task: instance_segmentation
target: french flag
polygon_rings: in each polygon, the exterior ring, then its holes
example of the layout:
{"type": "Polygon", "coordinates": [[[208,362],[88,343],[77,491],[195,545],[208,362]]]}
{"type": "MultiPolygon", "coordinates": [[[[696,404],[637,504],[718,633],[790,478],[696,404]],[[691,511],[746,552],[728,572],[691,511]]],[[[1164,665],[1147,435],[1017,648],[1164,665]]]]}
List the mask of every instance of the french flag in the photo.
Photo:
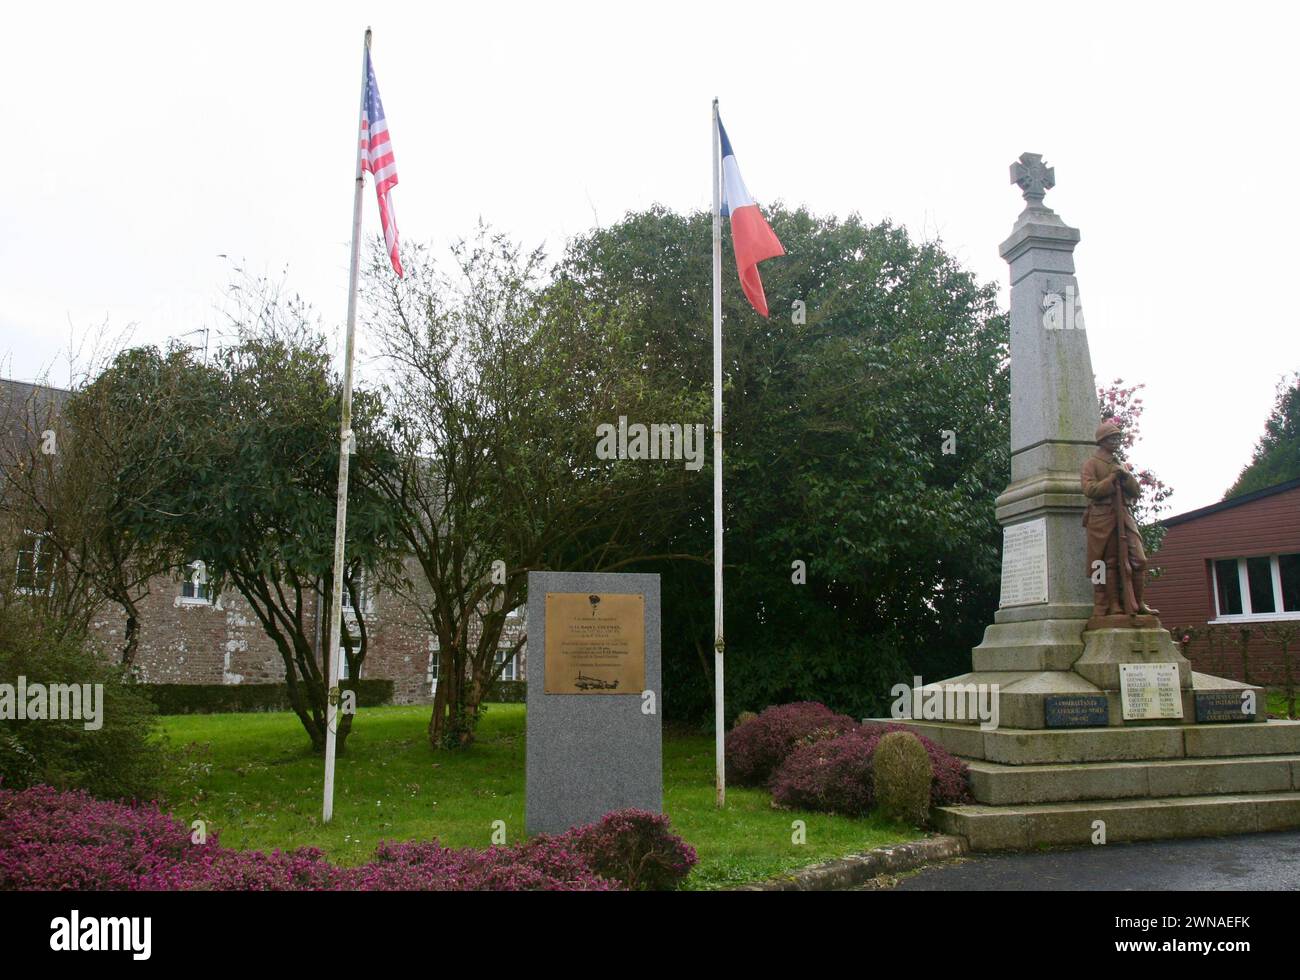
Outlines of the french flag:
{"type": "Polygon", "coordinates": [[[767,317],[769,313],[762,283],[757,266],[759,262],[785,254],[783,247],[758,208],[744,182],[726,131],[719,116],[717,122],[720,140],[722,161],[722,180],[721,213],[730,218],[734,251],[742,289],[753,307],[760,315],[767,317]]]}

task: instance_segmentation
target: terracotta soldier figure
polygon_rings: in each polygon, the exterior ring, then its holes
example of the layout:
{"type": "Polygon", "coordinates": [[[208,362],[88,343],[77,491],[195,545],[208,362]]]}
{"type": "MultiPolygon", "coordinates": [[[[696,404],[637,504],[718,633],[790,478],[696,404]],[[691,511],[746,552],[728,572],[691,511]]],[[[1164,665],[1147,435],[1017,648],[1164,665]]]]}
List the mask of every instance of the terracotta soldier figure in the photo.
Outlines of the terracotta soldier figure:
{"type": "Polygon", "coordinates": [[[1140,496],[1141,488],[1136,478],[1116,460],[1115,453],[1121,443],[1121,428],[1113,421],[1107,420],[1097,427],[1095,438],[1099,449],[1084,463],[1081,474],[1082,490],[1089,500],[1082,520],[1087,530],[1087,573],[1094,582],[1094,617],[1131,613],[1154,615],[1158,612],[1143,602],[1147,562],[1137,524],[1128,505],[1140,496]],[[1121,589],[1118,519],[1123,516],[1127,549],[1136,610],[1125,610],[1121,596],[1121,589]],[[1122,486],[1124,504],[1122,515],[1116,514],[1116,481],[1122,486]],[[1100,560],[1105,564],[1105,580],[1098,584],[1094,563],[1100,560]]]}

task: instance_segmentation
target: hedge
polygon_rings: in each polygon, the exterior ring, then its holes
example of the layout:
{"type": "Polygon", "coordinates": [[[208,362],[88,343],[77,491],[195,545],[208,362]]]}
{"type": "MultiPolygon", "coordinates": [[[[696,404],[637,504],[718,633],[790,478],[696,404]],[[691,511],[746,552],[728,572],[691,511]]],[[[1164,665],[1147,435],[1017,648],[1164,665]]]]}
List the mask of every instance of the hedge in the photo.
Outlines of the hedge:
{"type": "MultiPolygon", "coordinates": [[[[285,683],[270,684],[151,684],[141,686],[162,714],[202,714],[226,712],[259,712],[292,710],[285,683]]],[[[358,707],[372,707],[392,703],[394,683],[391,679],[364,678],[360,680],[343,680],[340,685],[343,690],[356,690],[358,707]]]]}
{"type": "Polygon", "coordinates": [[[503,703],[524,703],[527,699],[527,682],[522,680],[498,680],[493,686],[489,701],[503,703]]]}

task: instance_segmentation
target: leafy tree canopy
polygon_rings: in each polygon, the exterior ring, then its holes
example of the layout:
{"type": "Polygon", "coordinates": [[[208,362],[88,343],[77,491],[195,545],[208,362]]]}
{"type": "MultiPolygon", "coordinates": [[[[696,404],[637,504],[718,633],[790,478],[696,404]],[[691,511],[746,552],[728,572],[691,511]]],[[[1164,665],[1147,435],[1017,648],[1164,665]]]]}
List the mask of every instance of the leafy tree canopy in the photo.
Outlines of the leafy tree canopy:
{"type": "Polygon", "coordinates": [[[1225,494],[1225,500],[1269,487],[1300,477],[1300,371],[1280,380],[1277,386],[1275,405],[1265,425],[1265,431],[1256,445],[1251,460],[1225,494]]]}
{"type": "MultiPolygon", "coordinates": [[[[882,709],[892,684],[918,673],[933,680],[961,670],[997,604],[1000,537],[992,502],[1008,481],[1008,321],[997,309],[995,287],[980,284],[935,243],[914,243],[902,228],[821,217],[777,207],[769,217],[788,254],[761,268],[772,317],[765,320],[749,309],[724,250],[726,662],[729,712],[810,696],[855,713],[882,709]],[[806,563],[807,584],[795,584],[797,560],[806,563]]],[[[655,388],[683,391],[707,424],[711,385],[710,216],[653,209],[573,241],[560,267],[560,280],[595,305],[621,310],[643,356],[642,372],[655,388]]],[[[711,697],[712,599],[708,565],[649,563],[664,576],[665,697],[669,712],[677,716],[707,716],[711,697]]],[[[708,464],[686,488],[691,505],[654,553],[711,552],[712,472],[708,464]]]]}

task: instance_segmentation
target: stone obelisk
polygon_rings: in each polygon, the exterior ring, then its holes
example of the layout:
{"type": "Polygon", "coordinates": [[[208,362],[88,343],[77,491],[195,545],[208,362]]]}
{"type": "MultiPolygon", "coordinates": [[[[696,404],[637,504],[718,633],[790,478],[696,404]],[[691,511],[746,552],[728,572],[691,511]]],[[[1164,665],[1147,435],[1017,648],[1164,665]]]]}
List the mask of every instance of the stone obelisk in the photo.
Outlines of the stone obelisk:
{"type": "Polygon", "coordinates": [[[972,659],[974,671],[1067,671],[1082,652],[1082,628],[1092,609],[1091,584],[1079,572],[1085,565],[1085,535],[1081,520],[1086,503],[1078,481],[1081,464],[1096,448],[1092,437],[1100,415],[1073,256],[1080,234],[1043,203],[1046,192],[1054,186],[1054,173],[1038,154],[1026,153],[1011,168],[1012,181],[1021,188],[1026,205],[999,251],[1010,267],[1011,482],[996,502],[996,515],[1005,532],[1001,605],[972,659]]]}
{"type": "Polygon", "coordinates": [[[998,686],[1000,726],[1018,729],[1056,727],[1047,716],[1064,701],[1087,706],[1087,719],[1074,724],[1124,725],[1120,692],[1122,671],[1150,664],[1177,665],[1172,697],[1183,721],[1193,716],[1193,691],[1226,691],[1231,698],[1247,685],[1194,673],[1157,617],[1107,617],[1123,621],[1086,629],[1093,607],[1093,585],[1086,571],[1085,497],[1079,477],[1084,461],[1093,454],[1100,413],[1073,254],[1081,235],[1044,204],[1045,193],[1054,186],[1054,172],[1038,154],[1025,153],[1011,167],[1011,181],[1021,189],[1026,205],[999,251],[1010,267],[1011,481],[994,503],[1004,533],[1000,605],[979,646],[973,649],[971,673],[925,686],[929,689],[972,685],[998,686]]]}

